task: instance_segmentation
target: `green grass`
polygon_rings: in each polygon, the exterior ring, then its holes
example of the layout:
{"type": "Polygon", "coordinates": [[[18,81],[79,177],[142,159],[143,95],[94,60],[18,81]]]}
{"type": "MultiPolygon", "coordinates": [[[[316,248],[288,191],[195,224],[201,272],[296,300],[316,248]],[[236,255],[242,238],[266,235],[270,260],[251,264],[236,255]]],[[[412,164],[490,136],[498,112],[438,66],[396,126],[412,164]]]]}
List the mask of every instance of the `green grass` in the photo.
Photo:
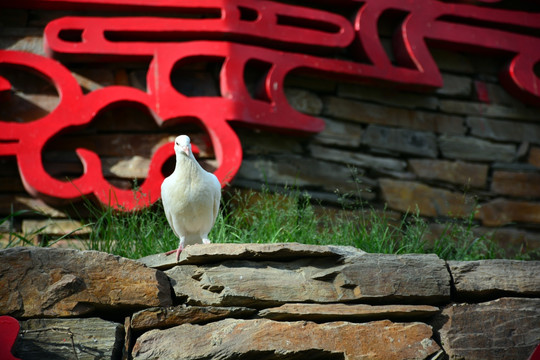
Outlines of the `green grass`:
{"type": "MultiPolygon", "coordinates": [[[[359,204],[343,211],[324,211],[320,214],[322,207],[315,206],[307,194],[297,191],[290,191],[286,194],[276,194],[265,190],[258,193],[237,191],[231,194],[225,194],[220,213],[209,237],[214,243],[262,243],[295,242],[307,244],[353,246],[372,253],[434,253],[446,260],[468,260],[500,258],[505,256],[505,252],[488,238],[475,235],[474,213],[466,218],[445,223],[443,233],[434,239],[430,234],[428,223],[416,213],[408,214],[400,220],[393,219],[390,212],[371,209],[359,204]]],[[[167,223],[160,201],[151,207],[133,213],[125,213],[99,207],[86,202],[90,215],[85,222],[92,230],[86,242],[88,248],[131,258],[137,258],[174,249],[178,246],[178,241],[167,223]]],[[[26,235],[12,234],[8,246],[28,245],[26,235]]],[[[538,254],[518,255],[521,259],[536,258],[538,254]]],[[[25,215],[17,213],[0,221],[10,221],[15,216],[25,215]]]]}
{"type": "Polygon", "coordinates": [[[7,224],[9,231],[6,236],[1,236],[0,248],[8,248],[18,246],[31,246],[36,245],[36,238],[40,238],[38,245],[43,247],[52,246],[65,239],[70,239],[74,238],[74,234],[81,229],[76,229],[59,237],[52,238],[49,234],[44,234],[45,226],[24,234],[16,232],[14,229],[14,221],[19,217],[23,218],[32,217],[42,217],[45,215],[39,211],[31,210],[22,210],[13,212],[11,214],[0,220],[0,226],[7,224]]]}

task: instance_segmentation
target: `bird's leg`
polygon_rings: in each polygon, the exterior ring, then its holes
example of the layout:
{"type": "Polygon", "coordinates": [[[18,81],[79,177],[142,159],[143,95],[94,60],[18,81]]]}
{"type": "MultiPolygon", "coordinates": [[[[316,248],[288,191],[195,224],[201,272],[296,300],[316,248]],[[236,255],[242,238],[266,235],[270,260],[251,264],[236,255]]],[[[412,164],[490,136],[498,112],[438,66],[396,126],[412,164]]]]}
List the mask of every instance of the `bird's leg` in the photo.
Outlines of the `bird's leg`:
{"type": "Polygon", "coordinates": [[[176,252],[176,262],[178,262],[181,251],[183,251],[184,247],[185,237],[180,237],[180,239],[178,249],[172,250],[165,253],[165,255],[169,255],[176,252]]]}
{"type": "Polygon", "coordinates": [[[176,252],[176,262],[178,262],[180,254],[184,247],[185,240],[185,236],[182,236],[180,237],[179,246],[176,252]]]}
{"type": "Polygon", "coordinates": [[[183,249],[182,245],[181,247],[180,245],[176,251],[176,262],[180,261],[179,260],[179,257],[181,252],[183,249]]]}

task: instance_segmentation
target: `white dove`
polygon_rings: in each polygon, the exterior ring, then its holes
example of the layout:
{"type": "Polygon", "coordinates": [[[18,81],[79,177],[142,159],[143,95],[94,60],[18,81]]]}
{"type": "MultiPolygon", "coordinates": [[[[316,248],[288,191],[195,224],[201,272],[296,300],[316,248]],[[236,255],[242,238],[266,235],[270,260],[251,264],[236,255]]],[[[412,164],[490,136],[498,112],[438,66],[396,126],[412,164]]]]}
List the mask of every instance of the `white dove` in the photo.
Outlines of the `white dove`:
{"type": "Polygon", "coordinates": [[[162,182],[161,189],[161,197],[166,217],[175,235],[180,239],[178,249],[166,253],[170,254],[176,251],[176,261],[178,261],[180,253],[186,244],[193,244],[202,241],[205,245],[211,242],[207,236],[214,225],[219,210],[221,194],[220,182],[215,175],[204,170],[196,160],[193,154],[189,137],[185,135],[180,135],[175,140],[176,165],[173,173],[162,182]]]}

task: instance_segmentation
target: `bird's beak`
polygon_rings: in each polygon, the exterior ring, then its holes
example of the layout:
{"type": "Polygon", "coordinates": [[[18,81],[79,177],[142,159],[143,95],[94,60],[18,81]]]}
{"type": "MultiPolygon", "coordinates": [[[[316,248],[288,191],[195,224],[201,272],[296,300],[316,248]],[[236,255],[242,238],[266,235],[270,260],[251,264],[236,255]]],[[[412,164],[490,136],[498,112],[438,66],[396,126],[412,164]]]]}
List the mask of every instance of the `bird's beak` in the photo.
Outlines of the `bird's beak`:
{"type": "Polygon", "coordinates": [[[181,151],[182,151],[187,155],[189,156],[189,147],[187,146],[183,147],[181,147],[181,151]]]}

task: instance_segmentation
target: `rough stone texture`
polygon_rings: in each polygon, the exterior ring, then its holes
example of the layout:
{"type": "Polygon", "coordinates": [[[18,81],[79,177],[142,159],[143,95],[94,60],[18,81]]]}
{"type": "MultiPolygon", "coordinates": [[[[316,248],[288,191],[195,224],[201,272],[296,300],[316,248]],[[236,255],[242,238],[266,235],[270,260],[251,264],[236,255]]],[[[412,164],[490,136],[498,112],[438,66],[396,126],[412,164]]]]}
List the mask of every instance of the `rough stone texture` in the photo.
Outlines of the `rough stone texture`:
{"type": "Polygon", "coordinates": [[[472,92],[472,81],[469,77],[446,74],[442,73],[443,83],[443,87],[436,90],[436,93],[441,95],[450,96],[461,97],[465,98],[470,96],[472,92]]]}
{"type": "Polygon", "coordinates": [[[146,333],[137,340],[132,353],[134,359],[176,358],[203,359],[227,359],[231,358],[242,359],[375,359],[424,359],[439,350],[439,346],[431,339],[432,331],[428,325],[420,323],[412,323],[406,324],[383,321],[361,324],[342,322],[335,322],[320,324],[309,322],[278,322],[265,319],[251,320],[236,320],[228,319],[204,326],[185,324],[166,330],[154,330],[146,333]]]}
{"type": "Polygon", "coordinates": [[[296,243],[272,243],[264,244],[242,243],[212,244],[197,244],[187,246],[181,254],[177,264],[174,254],[166,255],[163,253],[152,255],[137,260],[150,267],[162,269],[167,269],[179,264],[183,265],[192,264],[209,264],[227,260],[241,259],[246,260],[252,259],[257,261],[270,260],[284,261],[301,258],[310,258],[329,257],[338,258],[347,252],[347,254],[355,254],[359,255],[364,253],[363,251],[352,247],[343,247],[311,245],[296,243]]]}
{"type": "Polygon", "coordinates": [[[416,175],[420,178],[430,180],[439,180],[462,186],[469,186],[479,188],[485,187],[487,179],[487,175],[489,167],[487,165],[467,163],[460,161],[433,160],[425,159],[415,159],[413,160],[409,160],[409,164],[416,175]]]}
{"type": "Polygon", "coordinates": [[[522,172],[494,171],[493,176],[491,190],[497,194],[514,196],[528,198],[540,197],[540,173],[522,172]]]}
{"type": "Polygon", "coordinates": [[[388,107],[355,101],[334,97],[325,97],[323,101],[325,105],[323,114],[327,116],[361,123],[403,127],[408,129],[450,134],[464,134],[466,130],[461,117],[444,115],[439,113],[426,112],[404,109],[388,107]]]}
{"type": "Polygon", "coordinates": [[[243,307],[205,307],[181,305],[173,307],[158,307],[146,309],[133,314],[131,321],[131,326],[133,330],[137,331],[161,328],[167,328],[187,323],[195,324],[204,323],[221,320],[227,318],[231,318],[248,317],[256,313],[256,310],[243,307]]]}
{"type": "Polygon", "coordinates": [[[533,121],[538,120],[538,111],[533,108],[514,108],[493,104],[478,103],[456,100],[440,100],[440,109],[444,112],[455,114],[470,115],[475,116],[512,119],[521,120],[531,120],[533,121]]]}
{"type": "Polygon", "coordinates": [[[170,285],[165,275],[158,270],[150,269],[137,262],[108,254],[94,251],[81,251],[70,249],[32,248],[19,248],[0,250],[0,304],[0,313],[21,318],[40,316],[53,317],[70,317],[91,314],[98,309],[102,311],[124,311],[128,309],[171,305],[170,285]],[[131,286],[135,282],[137,286],[131,286]]]}
{"type": "Polygon", "coordinates": [[[327,145],[335,145],[349,147],[356,147],[360,146],[363,132],[362,128],[360,125],[337,121],[326,118],[324,118],[325,124],[325,129],[313,137],[314,141],[317,143],[327,145]]]}
{"type": "Polygon", "coordinates": [[[122,324],[95,318],[78,318],[76,319],[32,319],[20,322],[21,330],[13,349],[13,354],[22,359],[36,360],[49,359],[76,359],[83,360],[106,359],[119,359],[122,354],[122,349],[124,337],[124,328],[122,324]]]}
{"type": "Polygon", "coordinates": [[[26,36],[22,38],[13,38],[9,39],[4,38],[0,40],[0,45],[3,50],[21,51],[33,53],[39,55],[46,56],[43,45],[43,36],[26,36]]]}
{"type": "Polygon", "coordinates": [[[309,147],[313,157],[321,159],[344,163],[364,168],[374,168],[378,170],[388,170],[401,171],[406,168],[406,162],[397,159],[381,157],[364,154],[360,152],[351,152],[330,148],[313,145],[314,146],[309,147]]]}
{"type": "Polygon", "coordinates": [[[442,316],[445,322],[440,331],[442,346],[451,359],[467,359],[473,360],[477,359],[504,360],[527,359],[531,354],[540,341],[540,299],[508,298],[503,298],[489,302],[476,304],[454,304],[443,311],[442,316]]]}
{"type": "Polygon", "coordinates": [[[63,212],[58,210],[51,206],[47,204],[42,200],[29,197],[21,196],[16,196],[11,204],[16,203],[24,204],[27,208],[33,210],[51,218],[65,218],[68,216],[63,212]]]}
{"type": "Polygon", "coordinates": [[[126,360],[131,353],[135,358],[246,359],[386,359],[463,358],[470,359],[526,358],[540,339],[540,261],[521,261],[499,260],[446,262],[434,255],[397,255],[369,254],[351,247],[286,244],[224,244],[194,245],[186,248],[181,264],[167,271],[166,284],[174,289],[178,306],[171,306],[170,294],[167,305],[151,305],[155,295],[130,304],[110,304],[103,300],[103,293],[110,297],[140,295],[147,286],[139,271],[151,271],[153,278],[162,273],[132,261],[97,252],[63,251],[36,248],[4,250],[0,252],[0,302],[2,310],[9,309],[14,301],[26,310],[40,308],[31,314],[10,310],[29,331],[21,335],[16,350],[21,358],[74,358],[73,346],[79,358],[119,358],[122,351],[126,360]],[[93,306],[96,312],[83,315],[112,319],[125,325],[96,318],[44,319],[49,317],[78,316],[75,311],[63,316],[57,309],[75,309],[79,312],[93,306]],[[516,296],[486,303],[477,303],[502,296],[516,296]],[[442,353],[434,339],[441,339],[446,353],[442,353]],[[453,301],[467,301],[474,304],[448,305],[453,301]],[[85,288],[77,293],[73,292],[81,284],[85,288]],[[436,334],[427,323],[436,326],[436,334]],[[448,306],[442,313],[438,306],[448,306]],[[78,273],[71,270],[77,265],[78,273]],[[37,318],[26,321],[28,316],[37,318]]]}
{"type": "Polygon", "coordinates": [[[266,155],[264,156],[275,154],[297,154],[302,153],[302,146],[293,138],[289,137],[285,137],[280,134],[265,134],[247,129],[240,128],[237,131],[241,139],[242,147],[244,155],[266,155]]]}
{"type": "Polygon", "coordinates": [[[369,125],[364,133],[362,143],[370,146],[405,153],[434,158],[438,155],[436,137],[433,133],[427,132],[414,131],[407,129],[391,128],[373,125],[369,125]]]}
{"type": "Polygon", "coordinates": [[[72,74],[75,78],[79,84],[84,90],[89,92],[94,91],[107,86],[114,85],[115,83],[114,75],[112,70],[108,70],[97,68],[79,68],[72,72],[72,74]]]}
{"type": "Polygon", "coordinates": [[[438,99],[433,96],[427,96],[424,94],[418,94],[408,91],[401,91],[388,88],[366,86],[357,84],[339,83],[337,94],[340,97],[371,101],[386,105],[403,107],[412,109],[417,108],[423,108],[432,110],[436,110],[438,107],[438,99]]]}
{"type": "Polygon", "coordinates": [[[536,167],[530,164],[524,163],[516,163],[518,162],[510,163],[499,162],[495,162],[491,164],[491,168],[495,171],[499,171],[500,170],[504,171],[521,172],[533,172],[538,171],[536,167]]]}
{"type": "Polygon", "coordinates": [[[516,228],[499,228],[493,229],[480,227],[475,230],[480,234],[486,234],[491,237],[494,241],[498,242],[501,247],[505,248],[510,258],[514,255],[526,253],[540,248],[540,234],[537,233],[516,228]]]}
{"type": "MultiPolygon", "coordinates": [[[[143,137],[133,134],[123,134],[113,133],[118,130],[113,127],[114,120],[101,125],[105,128],[111,125],[110,133],[105,134],[95,137],[90,137],[78,134],[68,137],[62,138],[62,142],[54,145],[62,149],[74,149],[78,147],[84,147],[96,152],[105,157],[109,163],[117,162],[119,158],[124,157],[128,160],[137,155],[150,158],[156,148],[174,140],[174,133],[147,134],[143,137]]],[[[212,149],[204,142],[204,138],[200,135],[188,133],[193,142],[199,146],[200,156],[206,157],[214,155],[212,149]]],[[[132,131],[141,131],[145,128],[140,124],[134,124],[132,131]]],[[[139,112],[137,115],[141,117],[143,113],[139,112]]],[[[118,121],[127,121],[124,119],[118,119],[118,121]]]]}
{"type": "Polygon", "coordinates": [[[103,166],[109,170],[104,172],[104,176],[109,176],[113,175],[120,178],[135,179],[145,179],[148,175],[148,170],[150,165],[151,159],[145,157],[139,156],[135,156],[128,159],[119,158],[109,158],[105,161],[103,161],[103,166]]]}
{"type": "Polygon", "coordinates": [[[481,205],[478,215],[484,225],[489,226],[500,226],[515,222],[524,223],[531,223],[540,224],[540,203],[535,202],[515,201],[499,198],[481,205]]]}
{"type": "Polygon", "coordinates": [[[76,235],[89,234],[91,230],[87,227],[84,227],[80,221],[65,219],[49,219],[45,220],[23,220],[22,227],[23,234],[31,234],[36,233],[52,235],[64,235],[69,234],[76,235]]]}
{"type": "Polygon", "coordinates": [[[453,281],[456,291],[456,295],[461,299],[465,299],[474,301],[479,299],[519,295],[533,297],[540,297],[540,261],[495,260],[480,260],[478,261],[450,261],[448,262],[453,281]]]}
{"type": "Polygon", "coordinates": [[[528,160],[528,162],[538,168],[540,168],[540,147],[532,147],[530,150],[528,160]]]}
{"type": "Polygon", "coordinates": [[[520,108],[524,107],[524,104],[515,97],[511,96],[500,84],[490,83],[486,83],[486,88],[488,92],[489,99],[492,103],[499,104],[505,106],[520,108]]]}
{"type": "Polygon", "coordinates": [[[281,185],[296,186],[303,186],[314,184],[326,191],[335,192],[336,189],[346,192],[357,191],[357,184],[356,180],[360,180],[365,191],[362,195],[366,198],[372,198],[375,196],[369,192],[371,186],[376,185],[374,181],[365,177],[354,178],[351,169],[345,165],[299,156],[274,156],[273,159],[244,159],[237,177],[238,180],[242,179],[281,185]]]}
{"type": "Polygon", "coordinates": [[[226,261],[218,264],[198,266],[188,265],[178,266],[165,272],[170,278],[176,296],[191,305],[220,306],[242,306],[259,308],[279,305],[290,302],[317,302],[321,303],[344,302],[362,299],[367,301],[374,300],[385,302],[399,301],[407,303],[433,304],[448,300],[450,293],[450,277],[443,261],[434,255],[389,255],[368,253],[346,258],[342,264],[333,259],[303,259],[285,262],[226,261]]]}
{"type": "Polygon", "coordinates": [[[421,215],[426,216],[447,216],[450,214],[457,217],[462,217],[470,214],[474,207],[472,201],[462,194],[449,191],[443,189],[433,188],[418,182],[384,179],[380,179],[380,185],[384,199],[390,208],[404,212],[415,212],[417,208],[421,215]]]}
{"type": "Polygon", "coordinates": [[[540,145],[540,125],[532,123],[525,123],[514,121],[506,121],[475,117],[469,117],[467,120],[467,124],[471,129],[472,134],[479,137],[500,141],[510,141],[521,142],[525,141],[540,145]]]}
{"type": "Polygon", "coordinates": [[[16,68],[2,66],[0,69],[0,75],[9,81],[13,90],[9,92],[10,101],[2,101],[2,105],[0,108],[0,116],[3,121],[26,122],[36,120],[46,116],[57,107],[60,101],[60,97],[57,90],[50,82],[34,73],[26,72],[16,68]]]}
{"type": "Polygon", "coordinates": [[[285,88],[285,95],[288,101],[293,108],[298,111],[304,113],[317,116],[321,113],[323,106],[322,100],[314,93],[309,91],[304,90],[295,88],[285,88]]]}
{"type": "Polygon", "coordinates": [[[279,307],[265,309],[260,311],[258,315],[262,317],[274,320],[296,321],[301,320],[321,322],[338,321],[364,322],[367,321],[387,319],[392,320],[417,320],[429,317],[439,313],[439,308],[428,305],[385,305],[375,306],[364,304],[285,304],[279,307]]]}
{"type": "Polygon", "coordinates": [[[439,146],[443,156],[446,158],[479,161],[495,161],[510,162],[515,159],[516,151],[516,146],[509,144],[499,144],[475,138],[462,136],[457,136],[443,135],[439,137],[439,146]]]}
{"type": "MultiPolygon", "coordinates": [[[[529,151],[530,145],[530,143],[525,141],[525,142],[520,143],[517,148],[516,156],[516,160],[521,160],[524,158],[525,158],[529,151]]],[[[530,167],[530,165],[528,164],[515,163],[513,164],[520,165],[526,165],[524,166],[530,167]]]]}

